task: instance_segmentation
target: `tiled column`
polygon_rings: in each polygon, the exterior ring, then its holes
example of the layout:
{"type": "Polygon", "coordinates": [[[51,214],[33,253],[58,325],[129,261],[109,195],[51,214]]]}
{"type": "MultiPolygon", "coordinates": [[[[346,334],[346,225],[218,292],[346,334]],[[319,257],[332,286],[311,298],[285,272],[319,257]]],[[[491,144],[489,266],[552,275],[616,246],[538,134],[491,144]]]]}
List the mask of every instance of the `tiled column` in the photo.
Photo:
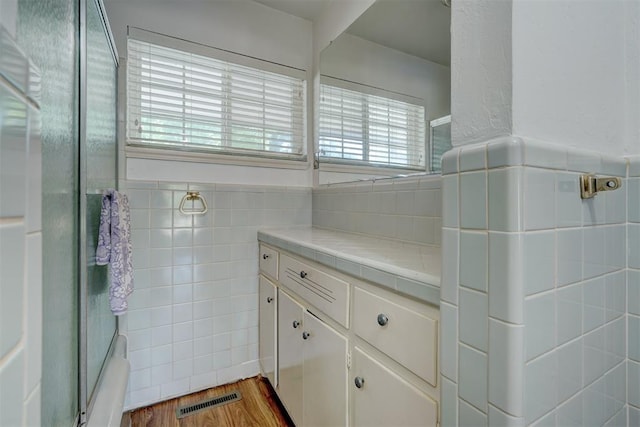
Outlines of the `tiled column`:
{"type": "Polygon", "coordinates": [[[587,202],[580,199],[578,182],[580,173],[589,172],[626,177],[626,164],[623,158],[610,158],[589,152],[569,150],[563,146],[526,142],[516,138],[505,138],[453,150],[443,158],[443,264],[441,296],[442,343],[441,348],[442,400],[442,425],[451,425],[602,425],[626,421],[625,400],[626,387],[625,372],[625,189],[599,195],[587,202]]]}
{"type": "Polygon", "coordinates": [[[640,425],[640,155],[629,159],[628,198],[628,231],[629,239],[628,262],[628,295],[627,299],[628,325],[628,364],[627,368],[628,384],[629,425],[640,425]]]}

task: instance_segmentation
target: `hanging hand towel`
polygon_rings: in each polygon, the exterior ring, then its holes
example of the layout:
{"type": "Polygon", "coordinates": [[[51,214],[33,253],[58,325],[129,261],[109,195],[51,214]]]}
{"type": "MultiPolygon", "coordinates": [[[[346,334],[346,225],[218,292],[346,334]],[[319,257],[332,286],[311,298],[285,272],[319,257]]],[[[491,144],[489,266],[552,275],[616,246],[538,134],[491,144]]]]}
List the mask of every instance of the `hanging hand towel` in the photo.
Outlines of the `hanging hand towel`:
{"type": "Polygon", "coordinates": [[[98,242],[98,246],[96,250],[96,265],[110,265],[110,282],[109,295],[111,312],[117,316],[125,313],[128,306],[126,298],[133,292],[133,270],[131,258],[132,248],[130,236],[130,214],[127,196],[112,189],[103,192],[98,242]]]}

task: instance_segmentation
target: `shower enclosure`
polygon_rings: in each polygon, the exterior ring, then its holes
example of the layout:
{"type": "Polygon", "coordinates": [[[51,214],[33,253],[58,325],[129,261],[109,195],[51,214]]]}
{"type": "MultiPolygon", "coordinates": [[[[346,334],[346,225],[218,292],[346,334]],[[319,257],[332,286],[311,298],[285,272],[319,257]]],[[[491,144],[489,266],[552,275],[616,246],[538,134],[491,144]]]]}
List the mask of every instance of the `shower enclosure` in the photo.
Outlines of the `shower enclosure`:
{"type": "Polygon", "coordinates": [[[452,148],[451,139],[451,116],[449,115],[431,121],[429,122],[430,131],[429,135],[430,139],[430,169],[431,172],[441,172],[441,160],[444,153],[452,148]]]}
{"type": "Polygon", "coordinates": [[[95,252],[102,189],[117,187],[116,104],[116,78],[117,56],[101,0],[18,0],[17,42],[42,73],[41,113],[42,117],[43,201],[43,323],[42,422],[47,426],[70,426],[84,423],[88,417],[104,363],[109,356],[117,328],[116,318],[109,312],[107,267],[95,265],[95,252]]]}

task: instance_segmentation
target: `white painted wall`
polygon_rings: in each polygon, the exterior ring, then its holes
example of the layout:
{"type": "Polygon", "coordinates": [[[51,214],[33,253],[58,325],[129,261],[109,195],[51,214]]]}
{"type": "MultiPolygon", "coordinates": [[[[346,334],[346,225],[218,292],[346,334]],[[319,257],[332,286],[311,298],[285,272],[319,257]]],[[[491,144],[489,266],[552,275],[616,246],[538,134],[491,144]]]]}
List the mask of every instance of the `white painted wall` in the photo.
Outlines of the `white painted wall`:
{"type": "Polygon", "coordinates": [[[452,2],[451,89],[452,141],[454,146],[487,140],[512,133],[511,105],[512,101],[512,77],[511,22],[512,0],[489,0],[485,1],[465,0],[456,0],[452,2]]]}
{"type": "MultiPolygon", "coordinates": [[[[214,1],[196,0],[174,1],[134,0],[106,0],[105,5],[120,56],[126,57],[127,26],[140,28],[300,69],[307,70],[310,80],[312,63],[312,22],[284,13],[249,0],[220,0],[214,1]]],[[[311,186],[312,182],[311,155],[305,169],[282,169],[252,166],[233,166],[210,163],[170,162],[157,160],[127,159],[124,169],[127,179],[205,182],[214,183],[242,183],[249,184],[311,186]]],[[[120,123],[120,142],[124,144],[124,112],[121,104],[120,123]]],[[[125,99],[124,83],[121,79],[121,99],[125,99]]],[[[306,141],[311,142],[311,123],[306,141]]],[[[312,98],[308,96],[308,109],[312,98]]]]}
{"type": "Polygon", "coordinates": [[[422,99],[425,107],[428,120],[444,116],[450,114],[450,68],[445,66],[395,50],[349,34],[343,34],[321,53],[320,64],[320,73],[324,75],[360,83],[422,99]]]}
{"type": "Polygon", "coordinates": [[[602,0],[576,1],[491,0],[482,2],[459,0],[452,5],[452,138],[455,146],[488,140],[499,135],[512,134],[536,140],[617,155],[640,153],[640,86],[638,82],[640,74],[640,3],[602,0]]]}
{"type": "Polygon", "coordinates": [[[637,144],[627,140],[625,122],[632,119],[634,128],[638,127],[637,117],[626,117],[626,107],[638,104],[639,92],[628,90],[626,77],[626,32],[637,27],[637,15],[627,14],[629,8],[638,8],[631,2],[598,0],[590,1],[531,1],[515,0],[513,4],[513,133],[531,138],[618,155],[637,151],[637,144]]]}

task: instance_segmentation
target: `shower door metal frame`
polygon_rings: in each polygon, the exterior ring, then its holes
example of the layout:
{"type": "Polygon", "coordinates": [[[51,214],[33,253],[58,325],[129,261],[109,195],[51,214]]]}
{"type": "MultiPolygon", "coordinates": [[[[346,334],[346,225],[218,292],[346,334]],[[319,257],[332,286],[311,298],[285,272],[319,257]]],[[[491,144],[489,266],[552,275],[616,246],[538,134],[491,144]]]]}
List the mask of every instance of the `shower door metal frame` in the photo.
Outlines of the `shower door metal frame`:
{"type": "MultiPolygon", "coordinates": [[[[87,2],[94,2],[97,9],[114,62],[114,72],[116,73],[119,64],[117,50],[102,0],[79,0],[79,29],[78,33],[79,47],[79,121],[78,125],[79,135],[79,208],[78,212],[79,216],[78,276],[79,280],[79,326],[78,359],[79,375],[78,379],[79,401],[79,414],[78,425],[82,426],[86,424],[95,399],[94,391],[99,387],[104,371],[105,363],[113,352],[115,340],[118,334],[118,324],[116,318],[116,329],[111,341],[95,386],[93,390],[88,390],[87,379],[88,375],[87,360],[88,326],[88,272],[87,265],[88,259],[86,247],[87,243],[87,155],[86,151],[87,147],[87,31],[88,11],[87,2]]],[[[116,160],[115,164],[116,188],[118,180],[117,141],[116,139],[116,160]]],[[[117,102],[113,116],[117,123],[117,102]]],[[[116,79],[116,96],[117,94],[117,77],[116,79]]]]}

